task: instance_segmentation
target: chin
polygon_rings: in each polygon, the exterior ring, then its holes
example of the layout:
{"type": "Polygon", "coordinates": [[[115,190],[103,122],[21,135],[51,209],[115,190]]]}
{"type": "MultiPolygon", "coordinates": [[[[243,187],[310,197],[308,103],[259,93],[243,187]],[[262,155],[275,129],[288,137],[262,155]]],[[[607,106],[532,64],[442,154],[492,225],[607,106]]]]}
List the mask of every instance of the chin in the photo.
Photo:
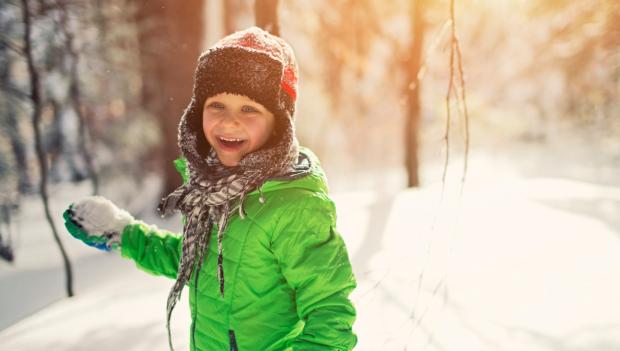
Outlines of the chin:
{"type": "Polygon", "coordinates": [[[238,166],[240,160],[222,160],[222,158],[220,158],[221,163],[225,166],[231,167],[238,166]]]}

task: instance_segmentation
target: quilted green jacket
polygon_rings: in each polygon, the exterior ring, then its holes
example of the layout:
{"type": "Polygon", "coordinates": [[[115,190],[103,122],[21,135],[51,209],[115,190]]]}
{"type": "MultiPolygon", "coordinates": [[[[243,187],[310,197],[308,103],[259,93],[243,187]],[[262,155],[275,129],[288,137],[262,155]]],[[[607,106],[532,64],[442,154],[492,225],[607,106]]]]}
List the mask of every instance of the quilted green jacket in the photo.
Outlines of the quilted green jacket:
{"type": "MultiPolygon", "coordinates": [[[[298,179],[269,179],[261,188],[266,201],[260,204],[258,190],[249,193],[244,203],[246,218],[242,220],[237,213],[231,217],[223,237],[223,266],[225,274],[225,295],[221,298],[217,277],[217,259],[216,224],[198,280],[191,276],[189,286],[189,299],[192,321],[190,336],[190,350],[204,351],[239,350],[243,351],[352,350],[358,338],[352,330],[357,311],[348,297],[356,284],[345,244],[336,228],[336,209],[328,194],[326,178],[317,158],[309,149],[301,147],[299,151],[309,157],[312,172],[298,179]]],[[[153,274],[176,278],[181,250],[182,236],[139,223],[127,226],[122,233],[122,256],[133,259],[140,268],[153,274]]],[[[185,165],[181,159],[176,168],[183,173],[185,165]]]]}

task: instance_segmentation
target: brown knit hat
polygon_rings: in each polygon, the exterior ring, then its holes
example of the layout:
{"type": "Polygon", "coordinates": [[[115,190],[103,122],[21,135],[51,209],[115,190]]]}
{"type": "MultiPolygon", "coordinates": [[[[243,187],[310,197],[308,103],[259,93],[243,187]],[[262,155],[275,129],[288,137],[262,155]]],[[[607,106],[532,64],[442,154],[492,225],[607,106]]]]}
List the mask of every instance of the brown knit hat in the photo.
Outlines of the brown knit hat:
{"type": "Polygon", "coordinates": [[[269,140],[263,148],[275,145],[282,139],[287,130],[295,130],[292,126],[298,92],[298,69],[292,48],[284,40],[255,26],[224,37],[199,57],[194,79],[193,95],[189,105],[184,112],[179,127],[179,146],[183,154],[195,169],[205,168],[204,160],[211,147],[204,136],[202,128],[202,109],[207,98],[222,93],[227,93],[245,95],[266,107],[275,117],[275,136],[269,140]]]}

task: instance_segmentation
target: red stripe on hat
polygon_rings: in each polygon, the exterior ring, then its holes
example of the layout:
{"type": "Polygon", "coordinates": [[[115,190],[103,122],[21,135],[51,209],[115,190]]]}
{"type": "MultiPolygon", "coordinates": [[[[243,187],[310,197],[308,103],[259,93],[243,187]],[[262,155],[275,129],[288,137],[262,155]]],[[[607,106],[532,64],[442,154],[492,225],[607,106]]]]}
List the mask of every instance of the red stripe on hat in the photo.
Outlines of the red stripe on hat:
{"type": "Polygon", "coordinates": [[[251,37],[246,37],[241,39],[236,43],[239,45],[245,47],[264,50],[265,49],[264,45],[260,44],[253,36],[251,37]]]}
{"type": "Polygon", "coordinates": [[[297,96],[295,85],[296,85],[297,79],[294,68],[289,66],[284,69],[282,82],[281,83],[281,88],[284,90],[292,97],[293,101],[295,101],[297,96]]]}
{"type": "Polygon", "coordinates": [[[291,97],[293,101],[297,101],[296,100],[297,95],[295,89],[285,81],[282,81],[281,84],[281,88],[291,97]]]}
{"type": "Polygon", "coordinates": [[[290,65],[289,67],[286,67],[283,73],[283,79],[288,82],[291,82],[288,84],[292,84],[294,85],[297,81],[297,79],[294,68],[293,69],[290,65]]]}

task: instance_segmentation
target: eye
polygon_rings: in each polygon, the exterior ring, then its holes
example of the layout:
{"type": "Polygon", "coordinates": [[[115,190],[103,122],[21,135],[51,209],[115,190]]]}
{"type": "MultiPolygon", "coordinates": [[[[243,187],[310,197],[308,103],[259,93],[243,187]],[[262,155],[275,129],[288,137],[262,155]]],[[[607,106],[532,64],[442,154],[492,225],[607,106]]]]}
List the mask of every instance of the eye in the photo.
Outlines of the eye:
{"type": "Polygon", "coordinates": [[[248,105],[244,105],[242,108],[242,111],[248,113],[256,113],[260,112],[259,110],[253,107],[248,105]]]}
{"type": "Polygon", "coordinates": [[[207,108],[211,108],[219,110],[223,109],[226,107],[221,103],[217,102],[213,102],[208,105],[207,104],[207,108]]]}

